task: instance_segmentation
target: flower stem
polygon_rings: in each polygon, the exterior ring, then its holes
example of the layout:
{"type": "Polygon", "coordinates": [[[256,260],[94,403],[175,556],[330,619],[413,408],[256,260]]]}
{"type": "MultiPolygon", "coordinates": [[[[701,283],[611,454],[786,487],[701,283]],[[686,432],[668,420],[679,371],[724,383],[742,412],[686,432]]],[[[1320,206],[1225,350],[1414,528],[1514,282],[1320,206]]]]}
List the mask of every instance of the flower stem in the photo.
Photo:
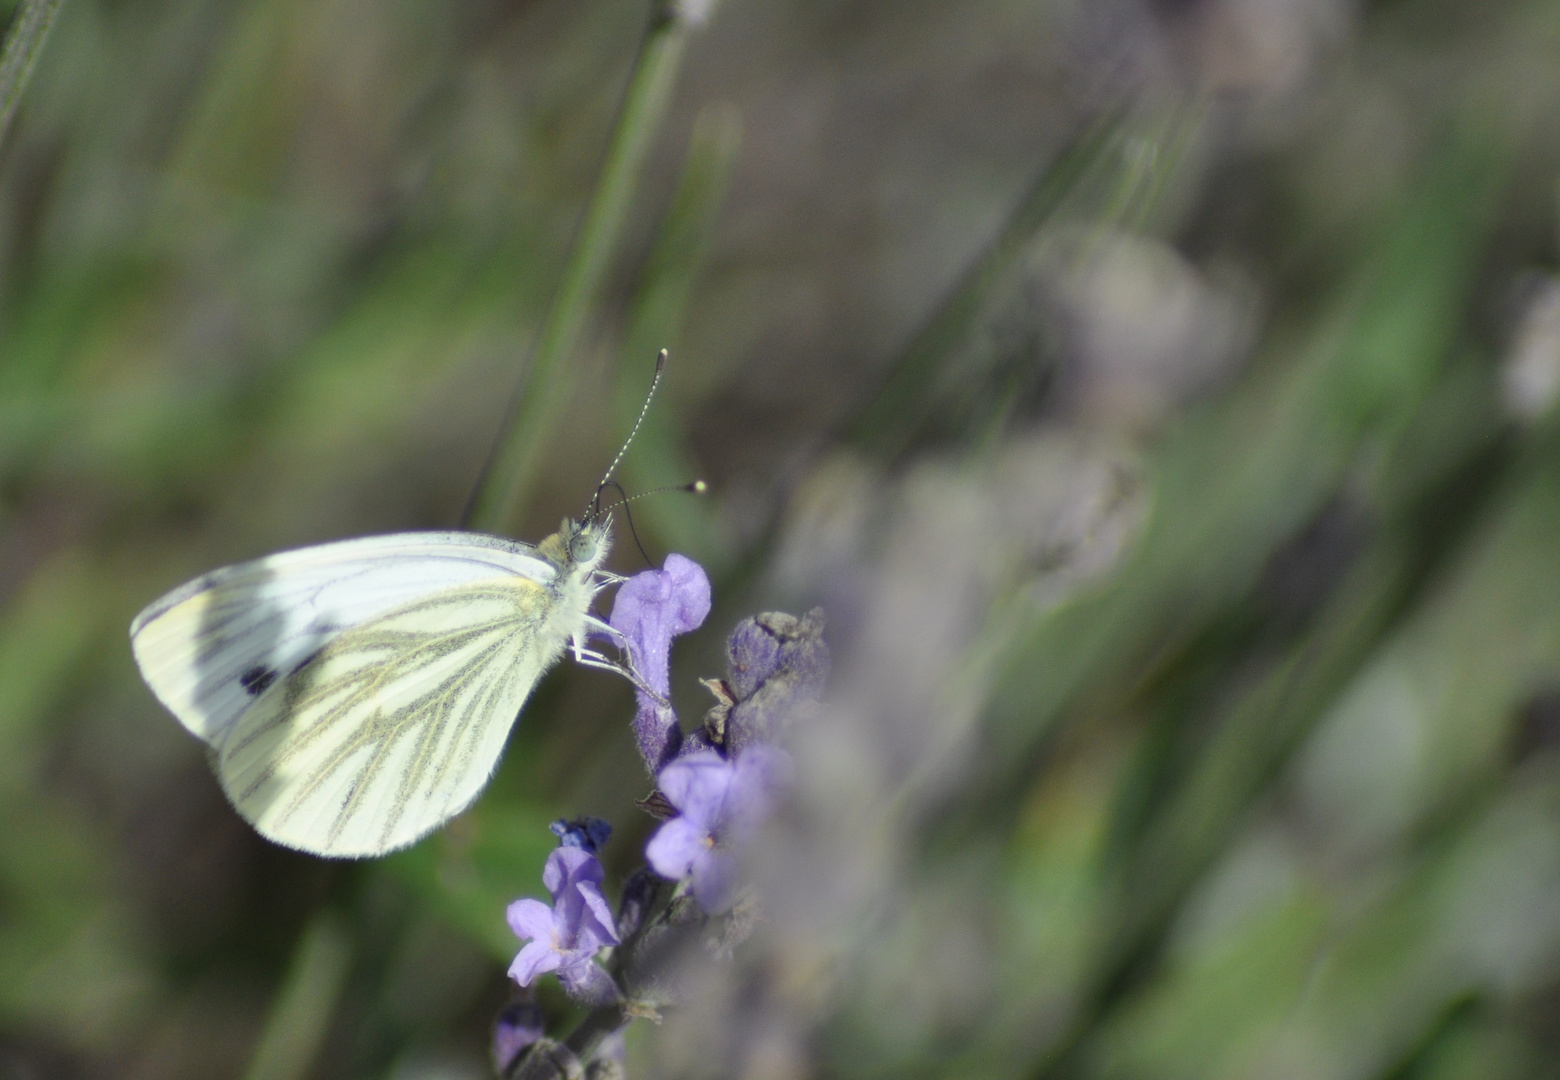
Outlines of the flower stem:
{"type": "Polygon", "coordinates": [[[582,1061],[588,1061],[596,1049],[606,1037],[624,1026],[629,1020],[622,1004],[611,1004],[596,1007],[581,1021],[565,1041],[565,1045],[582,1061]]]}
{"type": "MultiPolygon", "coordinates": [[[[662,346],[674,348],[672,363],[690,375],[693,371],[678,362],[675,347],[693,289],[706,262],[738,157],[742,139],[742,118],[736,107],[727,103],[706,106],[694,122],[681,180],[660,222],[629,310],[614,392],[617,429],[627,430],[643,401],[649,361],[662,346]]],[[[672,419],[677,409],[653,409],[644,419],[633,453],[624,461],[619,476],[630,490],[646,490],[699,475],[672,419]]],[[[635,511],[664,546],[718,566],[728,560],[730,544],[721,534],[715,513],[698,500],[648,500],[635,511]]],[[[674,381],[684,402],[699,396],[692,380],[680,376],[674,381]]]]}
{"type": "MultiPolygon", "coordinates": [[[[1113,109],[1081,130],[1040,174],[985,251],[963,275],[929,321],[915,335],[851,425],[845,437],[860,450],[882,462],[894,461],[928,432],[958,385],[983,385],[993,374],[961,353],[984,320],[990,299],[1050,227],[1060,221],[1087,222],[1097,233],[1109,228],[1139,229],[1162,202],[1205,112],[1200,105],[1172,105],[1138,111],[1113,109]]],[[[987,418],[972,415],[963,419],[965,439],[987,418]]]]}
{"type": "Polygon", "coordinates": [[[247,1080],[298,1080],[307,1075],[321,1045],[343,989],[351,962],[351,947],[345,931],[330,914],[316,915],[300,939],[287,976],[270,1012],[246,1076],[247,1080]]]}
{"type": "Polygon", "coordinates": [[[505,532],[535,481],[545,449],[572,388],[578,365],[573,363],[584,328],[619,243],[632,195],[649,149],[664,119],[691,22],[664,0],[657,0],[631,74],[602,170],[526,374],[511,403],[498,441],[464,517],[465,527],[488,532],[505,532]]]}

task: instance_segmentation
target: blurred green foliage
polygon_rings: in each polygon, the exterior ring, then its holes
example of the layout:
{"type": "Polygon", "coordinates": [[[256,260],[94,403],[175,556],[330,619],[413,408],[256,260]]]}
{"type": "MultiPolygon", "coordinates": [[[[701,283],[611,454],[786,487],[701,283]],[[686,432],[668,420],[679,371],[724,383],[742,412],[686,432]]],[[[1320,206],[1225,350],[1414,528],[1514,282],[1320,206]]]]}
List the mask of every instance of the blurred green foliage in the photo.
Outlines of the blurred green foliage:
{"type": "MultiPolygon", "coordinates": [[[[266,846],[226,807],[197,747],[139,684],[124,636],[136,610],[208,567],[341,535],[455,524],[521,386],[517,535],[537,538],[579,507],[641,401],[656,348],[673,350],[666,387],[621,475],[632,491],[709,476],[711,501],[646,500],[635,519],[647,552],[687,551],[712,569],[718,610],[677,676],[684,717],[701,714],[693,676],[719,673],[720,634],[749,610],[837,592],[775,569],[809,483],[848,454],[870,500],[928,461],[981,462],[1027,431],[1060,430],[1109,440],[1135,462],[1136,524],[1106,564],[1042,596],[1036,567],[1003,568],[959,663],[975,704],[949,713],[948,736],[979,748],[950,790],[931,755],[884,810],[920,807],[906,861],[922,881],[960,883],[887,913],[824,991],[803,1074],[1435,1080],[1553,1076],[1560,1039],[1560,450],[1552,399],[1512,381],[1519,361],[1560,373],[1560,331],[1534,314],[1556,283],[1560,6],[1550,0],[1136,4],[907,3],[888,14],[863,4],[727,0],[669,63],[586,268],[573,253],[647,23],[644,3],[486,0],[450,5],[344,0],[69,0],[0,150],[0,919],[0,1073],[33,1077],[483,1076],[487,1022],[505,998],[506,903],[538,891],[553,817],[588,812],[616,822],[612,872],[628,869],[650,825],[632,804],[649,790],[627,733],[628,689],[565,670],[539,688],[484,799],[438,836],[373,865],[328,865],[266,846]],[[1131,415],[1090,399],[1067,288],[1125,237],[1252,301],[1250,342],[1215,377],[1131,415]],[[955,975],[925,959],[952,922],[986,941],[964,1001],[928,986],[955,975]],[[537,348],[551,349],[540,388],[525,381],[537,348]]],[[[1165,308],[1126,290],[1159,338],[1165,308]]],[[[616,566],[640,564],[625,535],[616,566]]]]}

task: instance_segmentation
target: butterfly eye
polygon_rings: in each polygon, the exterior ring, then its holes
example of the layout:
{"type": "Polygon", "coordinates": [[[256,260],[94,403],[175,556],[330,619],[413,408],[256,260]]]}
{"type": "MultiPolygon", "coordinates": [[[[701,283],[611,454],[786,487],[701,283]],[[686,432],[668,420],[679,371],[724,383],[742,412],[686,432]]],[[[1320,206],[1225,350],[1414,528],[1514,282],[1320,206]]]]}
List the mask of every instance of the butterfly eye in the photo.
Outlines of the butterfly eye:
{"type": "Polygon", "coordinates": [[[570,541],[569,549],[571,558],[577,562],[587,561],[594,555],[597,545],[595,537],[592,533],[582,530],[574,535],[570,541]]]}

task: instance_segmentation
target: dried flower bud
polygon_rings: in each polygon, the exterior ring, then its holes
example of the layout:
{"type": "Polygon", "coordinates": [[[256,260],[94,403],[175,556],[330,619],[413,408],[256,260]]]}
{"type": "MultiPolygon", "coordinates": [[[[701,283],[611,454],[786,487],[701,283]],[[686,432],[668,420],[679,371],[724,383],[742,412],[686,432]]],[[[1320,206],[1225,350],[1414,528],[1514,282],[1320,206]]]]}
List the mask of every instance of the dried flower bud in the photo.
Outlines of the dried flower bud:
{"type": "Polygon", "coordinates": [[[830,667],[829,649],[823,640],[824,613],[817,607],[800,618],[781,612],[765,613],[742,621],[728,640],[729,674],[725,689],[735,701],[723,718],[723,743],[728,755],[736,755],[752,743],[778,743],[786,724],[801,711],[814,706],[822,692],[830,667]]]}

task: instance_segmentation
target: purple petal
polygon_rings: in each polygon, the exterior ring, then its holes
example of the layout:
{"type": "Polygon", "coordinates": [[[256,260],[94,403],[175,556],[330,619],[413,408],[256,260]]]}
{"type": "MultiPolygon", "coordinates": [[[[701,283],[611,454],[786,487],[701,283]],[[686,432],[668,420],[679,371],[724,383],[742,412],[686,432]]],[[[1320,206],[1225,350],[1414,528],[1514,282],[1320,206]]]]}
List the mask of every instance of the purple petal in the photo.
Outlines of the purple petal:
{"type": "Polygon", "coordinates": [[[776,748],[761,744],[749,747],[736,760],[723,816],[728,832],[736,839],[746,838],[773,811],[791,785],[795,768],[788,754],[776,748]]]}
{"type": "Polygon", "coordinates": [[[646,858],[656,872],[669,880],[679,880],[688,873],[696,861],[709,850],[709,833],[685,818],[676,818],[663,824],[652,838],[646,848],[646,858]]]}
{"type": "Polygon", "coordinates": [[[534,941],[521,949],[511,965],[508,974],[521,986],[527,986],[540,975],[557,969],[564,956],[552,948],[550,944],[539,941],[534,941]]]}
{"type": "Polygon", "coordinates": [[[545,943],[550,942],[554,927],[554,910],[538,900],[527,898],[514,902],[507,908],[506,918],[511,929],[522,940],[531,939],[541,941],[545,943]]]}
{"type": "Polygon", "coordinates": [[[708,849],[693,863],[693,894],[700,907],[708,914],[719,914],[727,908],[734,898],[737,875],[736,861],[731,855],[708,849]]]}
{"type": "Polygon", "coordinates": [[[563,846],[556,849],[550,854],[544,867],[543,880],[545,886],[556,900],[572,886],[584,882],[599,883],[604,880],[604,871],[599,861],[593,854],[579,847],[563,846]]]}
{"type": "Polygon", "coordinates": [[[560,943],[559,947],[567,951],[583,948],[594,949],[602,943],[590,930],[594,921],[588,910],[581,887],[567,888],[555,903],[555,921],[558,926],[557,939],[560,943]]]}
{"type": "Polygon", "coordinates": [[[711,600],[708,577],[699,565],[683,556],[674,553],[668,555],[662,570],[647,570],[635,575],[622,585],[615,596],[609,624],[625,636],[631,663],[640,676],[663,697],[669,692],[669,651],[672,637],[699,627],[708,614],[711,600]]]}
{"type": "Polygon", "coordinates": [[[579,885],[577,892],[583,898],[585,910],[582,915],[579,927],[582,936],[589,935],[597,942],[597,948],[604,944],[617,944],[619,940],[615,928],[612,912],[599,887],[592,883],[587,882],[579,885]]]}
{"type": "Polygon", "coordinates": [[[658,788],[670,803],[679,810],[683,817],[697,824],[706,832],[711,831],[718,825],[724,802],[734,775],[732,765],[714,751],[697,751],[676,760],[662,769],[657,779],[658,788]]]}
{"type": "Polygon", "coordinates": [[[711,607],[711,590],[708,578],[702,567],[692,560],[680,554],[669,553],[663,565],[663,571],[672,581],[673,591],[677,601],[674,633],[686,633],[700,626],[708,615],[711,607]]]}

